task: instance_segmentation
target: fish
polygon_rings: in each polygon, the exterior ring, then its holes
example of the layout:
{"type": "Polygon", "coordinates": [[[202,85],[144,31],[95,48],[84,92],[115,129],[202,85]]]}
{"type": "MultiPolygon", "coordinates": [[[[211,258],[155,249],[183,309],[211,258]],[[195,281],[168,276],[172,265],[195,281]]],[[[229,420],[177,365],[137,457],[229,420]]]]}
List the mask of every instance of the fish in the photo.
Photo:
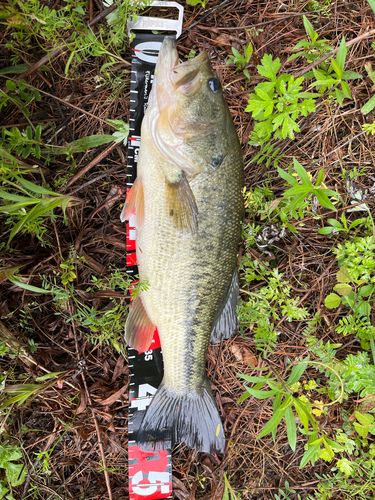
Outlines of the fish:
{"type": "Polygon", "coordinates": [[[166,440],[185,443],[190,448],[209,453],[223,453],[225,448],[225,434],[216,403],[206,374],[205,365],[209,342],[218,343],[234,334],[238,327],[236,311],[239,294],[237,255],[244,209],[243,196],[244,174],[243,158],[239,141],[219,80],[212,68],[207,53],[203,51],[190,60],[180,63],[175,41],[167,36],[161,45],[148,106],[142,124],[136,181],[128,194],[122,218],[127,219],[136,214],[136,251],[140,280],[147,283],[132,302],[125,326],[125,337],[128,345],[142,352],[149,349],[156,326],[160,337],[164,366],[164,377],[144,415],[137,436],[138,448],[147,451],[164,449],[166,440]]]}

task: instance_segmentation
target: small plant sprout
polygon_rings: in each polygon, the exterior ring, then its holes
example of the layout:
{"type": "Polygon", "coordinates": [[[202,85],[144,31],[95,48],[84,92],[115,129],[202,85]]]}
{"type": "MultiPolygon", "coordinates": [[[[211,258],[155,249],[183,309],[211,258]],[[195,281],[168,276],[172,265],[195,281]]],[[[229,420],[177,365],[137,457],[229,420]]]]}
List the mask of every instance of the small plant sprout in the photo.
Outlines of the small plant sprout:
{"type": "MultiPolygon", "coordinates": [[[[365,115],[372,111],[375,107],[375,95],[373,95],[367,103],[361,108],[361,112],[365,115]]],[[[369,62],[365,66],[366,71],[373,85],[371,88],[372,91],[375,91],[375,71],[373,71],[372,66],[369,62]]],[[[372,124],[366,124],[362,126],[366,131],[366,125],[369,129],[369,125],[374,125],[372,124]]]]}
{"type": "Polygon", "coordinates": [[[303,40],[296,45],[293,50],[297,50],[298,52],[289,57],[288,60],[289,61],[293,60],[299,57],[304,57],[309,64],[320,58],[324,55],[328,53],[332,50],[331,46],[327,42],[329,40],[318,40],[318,33],[314,31],[314,29],[312,25],[306,16],[303,16],[303,21],[305,29],[311,41],[303,40]],[[303,49],[302,51],[299,49],[303,49]]]}
{"type": "Polygon", "coordinates": [[[253,51],[253,47],[250,41],[247,46],[244,46],[244,56],[242,56],[238,50],[233,47],[231,49],[233,55],[229,55],[226,64],[235,64],[237,68],[237,74],[242,70],[248,81],[250,81],[250,75],[248,69],[246,69],[246,66],[250,61],[253,51]]]}
{"type": "Polygon", "coordinates": [[[289,206],[290,215],[297,219],[299,214],[297,212],[306,199],[312,196],[316,197],[321,206],[336,211],[336,209],[329,197],[339,199],[339,195],[336,191],[326,188],[323,183],[324,173],[323,168],[319,171],[315,185],[312,182],[312,177],[294,157],[293,162],[295,171],[301,183],[298,182],[296,178],[292,173],[288,173],[279,168],[277,169],[280,176],[292,187],[284,192],[283,197],[292,199],[289,206]]]}
{"type": "Polygon", "coordinates": [[[337,53],[337,57],[331,59],[331,64],[327,70],[321,67],[318,69],[313,69],[313,73],[316,81],[311,84],[311,87],[316,87],[321,95],[327,90],[334,89],[329,94],[330,97],[335,97],[342,107],[344,98],[351,99],[351,92],[347,81],[362,78],[361,74],[351,71],[345,70],[345,63],[348,50],[346,46],[345,38],[343,37],[341,41],[339,49],[337,53]]]}
{"type": "Polygon", "coordinates": [[[348,222],[345,216],[345,214],[343,211],[341,218],[341,222],[335,219],[328,219],[327,221],[330,226],[327,226],[320,229],[318,231],[319,234],[334,234],[340,232],[347,234],[354,228],[366,223],[367,218],[363,218],[357,219],[348,225],[348,222]]]}

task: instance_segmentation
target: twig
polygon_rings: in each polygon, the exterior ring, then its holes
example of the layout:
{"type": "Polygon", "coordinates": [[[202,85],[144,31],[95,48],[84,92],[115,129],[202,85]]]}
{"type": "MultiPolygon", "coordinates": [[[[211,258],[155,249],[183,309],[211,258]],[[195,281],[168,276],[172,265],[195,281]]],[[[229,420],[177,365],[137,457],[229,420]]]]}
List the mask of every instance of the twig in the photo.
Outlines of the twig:
{"type": "Polygon", "coordinates": [[[111,173],[117,170],[122,167],[126,166],[126,163],[125,163],[121,165],[117,165],[104,173],[85,183],[75,189],[66,196],[70,196],[82,189],[105,177],[111,173]]]}
{"type": "Polygon", "coordinates": [[[98,163],[106,157],[109,153],[115,149],[118,144],[114,142],[113,142],[95,158],[85,167],[79,172],[68,182],[66,187],[70,187],[73,183],[85,174],[98,163]]]}
{"type": "MultiPolygon", "coordinates": [[[[314,68],[318,66],[327,59],[335,55],[339,50],[339,46],[333,50],[327,54],[326,54],[316,61],[312,63],[305,68],[295,74],[295,79],[307,73],[314,68]]],[[[361,35],[347,42],[346,45],[347,48],[375,34],[375,29],[361,35]]]]}

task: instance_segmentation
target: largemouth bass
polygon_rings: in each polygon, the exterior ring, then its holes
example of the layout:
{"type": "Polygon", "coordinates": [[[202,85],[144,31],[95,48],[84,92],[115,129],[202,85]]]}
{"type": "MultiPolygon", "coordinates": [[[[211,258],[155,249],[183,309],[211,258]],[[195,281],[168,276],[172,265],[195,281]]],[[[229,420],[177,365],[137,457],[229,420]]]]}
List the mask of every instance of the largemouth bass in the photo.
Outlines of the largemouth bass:
{"type": "Polygon", "coordinates": [[[152,340],[155,325],[158,329],[164,361],[164,378],[144,416],[137,438],[138,444],[142,449],[162,449],[165,430],[170,430],[173,443],[181,441],[198,450],[211,453],[223,453],[225,444],[225,437],[220,417],[205,371],[205,362],[209,341],[218,342],[231,336],[237,329],[236,306],[238,302],[238,280],[236,258],[243,214],[242,190],[244,181],[243,159],[237,135],[218,79],[211,67],[207,53],[203,52],[193,59],[180,64],[174,40],[166,38],[161,47],[148,107],[142,125],[137,179],[128,196],[125,208],[125,219],[136,213],[136,248],[140,279],[148,283],[147,290],[141,291],[131,306],[125,329],[126,340],[130,346],[140,351],[147,351],[152,340]]]}

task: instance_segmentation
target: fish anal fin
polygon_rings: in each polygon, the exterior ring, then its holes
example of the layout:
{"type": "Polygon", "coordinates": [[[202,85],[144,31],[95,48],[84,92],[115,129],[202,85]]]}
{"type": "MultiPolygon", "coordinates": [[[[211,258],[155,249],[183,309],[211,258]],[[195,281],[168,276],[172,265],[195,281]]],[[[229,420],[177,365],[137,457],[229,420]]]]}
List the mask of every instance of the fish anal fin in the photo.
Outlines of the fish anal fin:
{"type": "Polygon", "coordinates": [[[174,225],[180,230],[186,230],[192,233],[198,232],[198,211],[194,195],[192,191],[185,173],[182,171],[176,182],[171,182],[166,179],[166,188],[165,193],[166,209],[174,225]]]}
{"type": "Polygon", "coordinates": [[[143,225],[145,212],[144,207],[144,191],[142,179],[139,177],[137,177],[133,185],[127,194],[126,202],[120,217],[121,223],[128,219],[134,214],[136,214],[136,227],[139,228],[143,225]]]}
{"type": "Polygon", "coordinates": [[[155,330],[155,326],[149,318],[142,301],[141,295],[138,295],[131,305],[128,317],[125,326],[125,339],[129,346],[141,352],[144,352],[148,350],[151,344],[155,330]]]}
{"type": "Polygon", "coordinates": [[[218,343],[222,340],[228,339],[237,331],[238,325],[238,321],[236,307],[237,309],[239,298],[239,291],[238,272],[236,268],[219,304],[214,320],[210,341],[212,343],[218,343]]]}

